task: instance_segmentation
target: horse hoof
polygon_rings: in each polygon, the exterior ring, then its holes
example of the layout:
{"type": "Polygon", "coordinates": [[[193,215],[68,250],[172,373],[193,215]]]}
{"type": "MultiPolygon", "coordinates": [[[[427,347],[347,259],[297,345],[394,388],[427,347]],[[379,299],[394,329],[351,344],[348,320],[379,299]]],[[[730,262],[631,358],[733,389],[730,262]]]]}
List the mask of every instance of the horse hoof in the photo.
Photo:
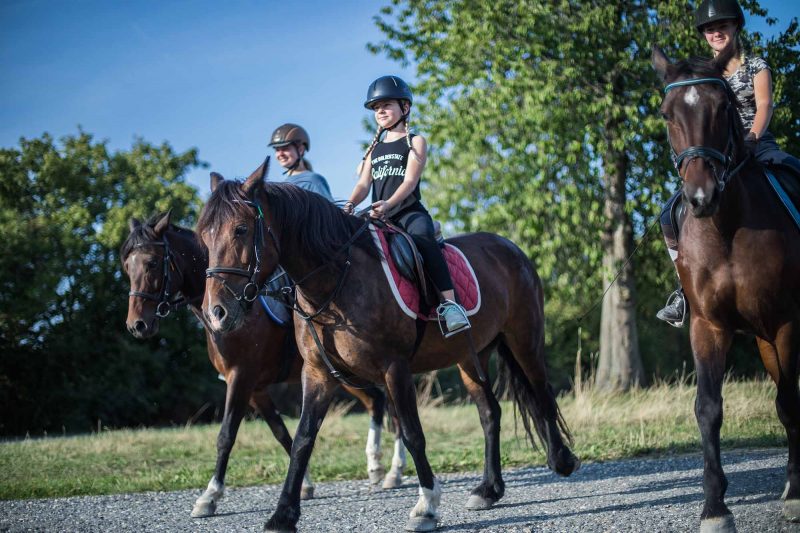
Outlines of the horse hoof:
{"type": "Polygon", "coordinates": [[[471,494],[468,499],[466,505],[466,510],[486,510],[492,508],[496,501],[491,499],[485,498],[477,494],[471,494]]]}
{"type": "Polygon", "coordinates": [[[198,499],[195,504],[191,513],[191,517],[197,518],[213,516],[216,510],[216,503],[214,500],[206,499],[198,499]]]}
{"type": "Polygon", "coordinates": [[[401,474],[394,475],[390,472],[384,479],[382,485],[382,489],[392,489],[401,487],[403,483],[401,474]]]}
{"type": "Polygon", "coordinates": [[[424,516],[420,517],[413,517],[409,519],[405,526],[405,531],[420,532],[424,532],[433,531],[438,528],[438,524],[437,519],[429,517],[424,516]]]}
{"type": "Polygon", "coordinates": [[[314,486],[303,486],[302,488],[301,486],[300,499],[303,500],[309,500],[314,498],[314,486]]]}
{"type": "Polygon", "coordinates": [[[793,522],[800,522],[800,499],[793,499],[784,501],[783,513],[786,520],[793,522]]]}
{"type": "Polygon", "coordinates": [[[371,485],[379,485],[383,480],[386,473],[385,468],[381,467],[376,469],[370,470],[368,472],[369,481],[371,485]]]}
{"type": "Polygon", "coordinates": [[[732,514],[729,514],[717,517],[701,520],[700,529],[700,533],[736,533],[735,521],[732,514]]]}

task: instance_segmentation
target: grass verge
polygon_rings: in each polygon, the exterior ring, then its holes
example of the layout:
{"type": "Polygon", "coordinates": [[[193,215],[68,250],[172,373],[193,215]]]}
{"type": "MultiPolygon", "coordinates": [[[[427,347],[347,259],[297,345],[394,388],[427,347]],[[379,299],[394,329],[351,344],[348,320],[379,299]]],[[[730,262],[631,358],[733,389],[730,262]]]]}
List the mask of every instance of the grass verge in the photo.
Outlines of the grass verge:
{"type": "MultiPolygon", "coordinates": [[[[0,487],[0,499],[36,498],[147,491],[166,491],[206,486],[215,465],[217,425],[167,429],[108,430],[84,436],[31,439],[0,444],[0,466],[7,479],[0,487]]],[[[695,386],[685,381],[617,394],[604,394],[588,389],[560,397],[559,404],[575,438],[575,453],[584,461],[601,461],[641,456],[699,451],[699,436],[693,412],[695,386]]],[[[429,401],[420,411],[426,434],[428,456],[435,472],[477,471],[483,468],[483,435],[474,405],[441,406],[429,401]]],[[[774,409],[775,387],[770,381],[726,381],[723,391],[725,416],[722,431],[722,448],[786,446],[786,437],[774,409]]],[[[311,460],[311,477],[316,481],[366,478],[364,449],[369,419],[364,414],[344,415],[342,408],[334,410],[325,420],[311,460]]],[[[243,422],[231,457],[226,481],[230,487],[283,482],[289,459],[260,419],[243,422]]],[[[521,425],[516,432],[512,404],[503,401],[502,456],[503,467],[545,464],[542,450],[533,450],[523,437],[521,425]]],[[[390,462],[392,435],[384,431],[384,464],[390,462]]],[[[297,420],[287,420],[290,431],[294,431],[297,420]]]]}

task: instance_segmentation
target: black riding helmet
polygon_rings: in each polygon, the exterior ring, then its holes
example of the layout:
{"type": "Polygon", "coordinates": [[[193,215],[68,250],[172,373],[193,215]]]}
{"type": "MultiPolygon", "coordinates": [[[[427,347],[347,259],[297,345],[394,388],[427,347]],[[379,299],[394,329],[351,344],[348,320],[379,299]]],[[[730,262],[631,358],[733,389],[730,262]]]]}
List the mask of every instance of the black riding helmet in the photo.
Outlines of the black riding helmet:
{"type": "Polygon", "coordinates": [[[735,20],[740,30],[744,25],[744,14],[737,0],[703,0],[695,11],[695,25],[698,31],[702,31],[702,27],[711,23],[722,20],[735,20]]]}
{"type": "Polygon", "coordinates": [[[286,146],[293,143],[297,144],[301,144],[305,146],[305,151],[310,151],[310,139],[308,134],[304,128],[296,124],[291,123],[287,123],[278,127],[272,134],[270,142],[268,146],[275,148],[286,146]]]}
{"type": "Polygon", "coordinates": [[[400,78],[395,76],[382,76],[371,83],[367,92],[367,98],[364,104],[364,108],[372,109],[372,105],[377,102],[383,100],[407,100],[409,104],[413,103],[413,97],[410,89],[406,82],[400,78]]]}

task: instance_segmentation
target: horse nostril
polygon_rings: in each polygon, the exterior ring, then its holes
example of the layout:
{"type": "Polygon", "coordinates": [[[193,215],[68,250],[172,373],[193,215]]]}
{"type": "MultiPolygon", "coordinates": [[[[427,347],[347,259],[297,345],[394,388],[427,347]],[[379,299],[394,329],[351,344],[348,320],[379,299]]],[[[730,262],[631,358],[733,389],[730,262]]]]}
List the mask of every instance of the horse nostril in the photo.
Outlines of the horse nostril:
{"type": "Polygon", "coordinates": [[[213,308],[212,312],[214,316],[216,319],[221,321],[225,317],[226,313],[225,309],[221,306],[217,305],[213,308]]]}
{"type": "Polygon", "coordinates": [[[136,320],[133,326],[133,329],[137,332],[142,333],[146,331],[147,327],[146,323],[142,320],[136,320]]]}

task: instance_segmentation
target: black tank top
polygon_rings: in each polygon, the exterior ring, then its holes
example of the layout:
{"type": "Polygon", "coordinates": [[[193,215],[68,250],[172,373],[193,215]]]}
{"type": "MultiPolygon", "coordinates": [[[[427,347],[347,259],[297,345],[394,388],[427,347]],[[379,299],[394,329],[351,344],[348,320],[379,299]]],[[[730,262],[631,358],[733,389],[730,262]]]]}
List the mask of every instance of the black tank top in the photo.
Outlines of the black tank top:
{"type": "MultiPolygon", "coordinates": [[[[373,182],[372,193],[372,201],[387,200],[394,194],[404,180],[407,166],[410,149],[404,136],[394,141],[377,143],[371,154],[371,173],[373,182]]],[[[394,207],[386,214],[390,218],[404,211],[412,209],[425,210],[420,201],[421,197],[419,181],[413,192],[398,205],[394,207]]]]}

